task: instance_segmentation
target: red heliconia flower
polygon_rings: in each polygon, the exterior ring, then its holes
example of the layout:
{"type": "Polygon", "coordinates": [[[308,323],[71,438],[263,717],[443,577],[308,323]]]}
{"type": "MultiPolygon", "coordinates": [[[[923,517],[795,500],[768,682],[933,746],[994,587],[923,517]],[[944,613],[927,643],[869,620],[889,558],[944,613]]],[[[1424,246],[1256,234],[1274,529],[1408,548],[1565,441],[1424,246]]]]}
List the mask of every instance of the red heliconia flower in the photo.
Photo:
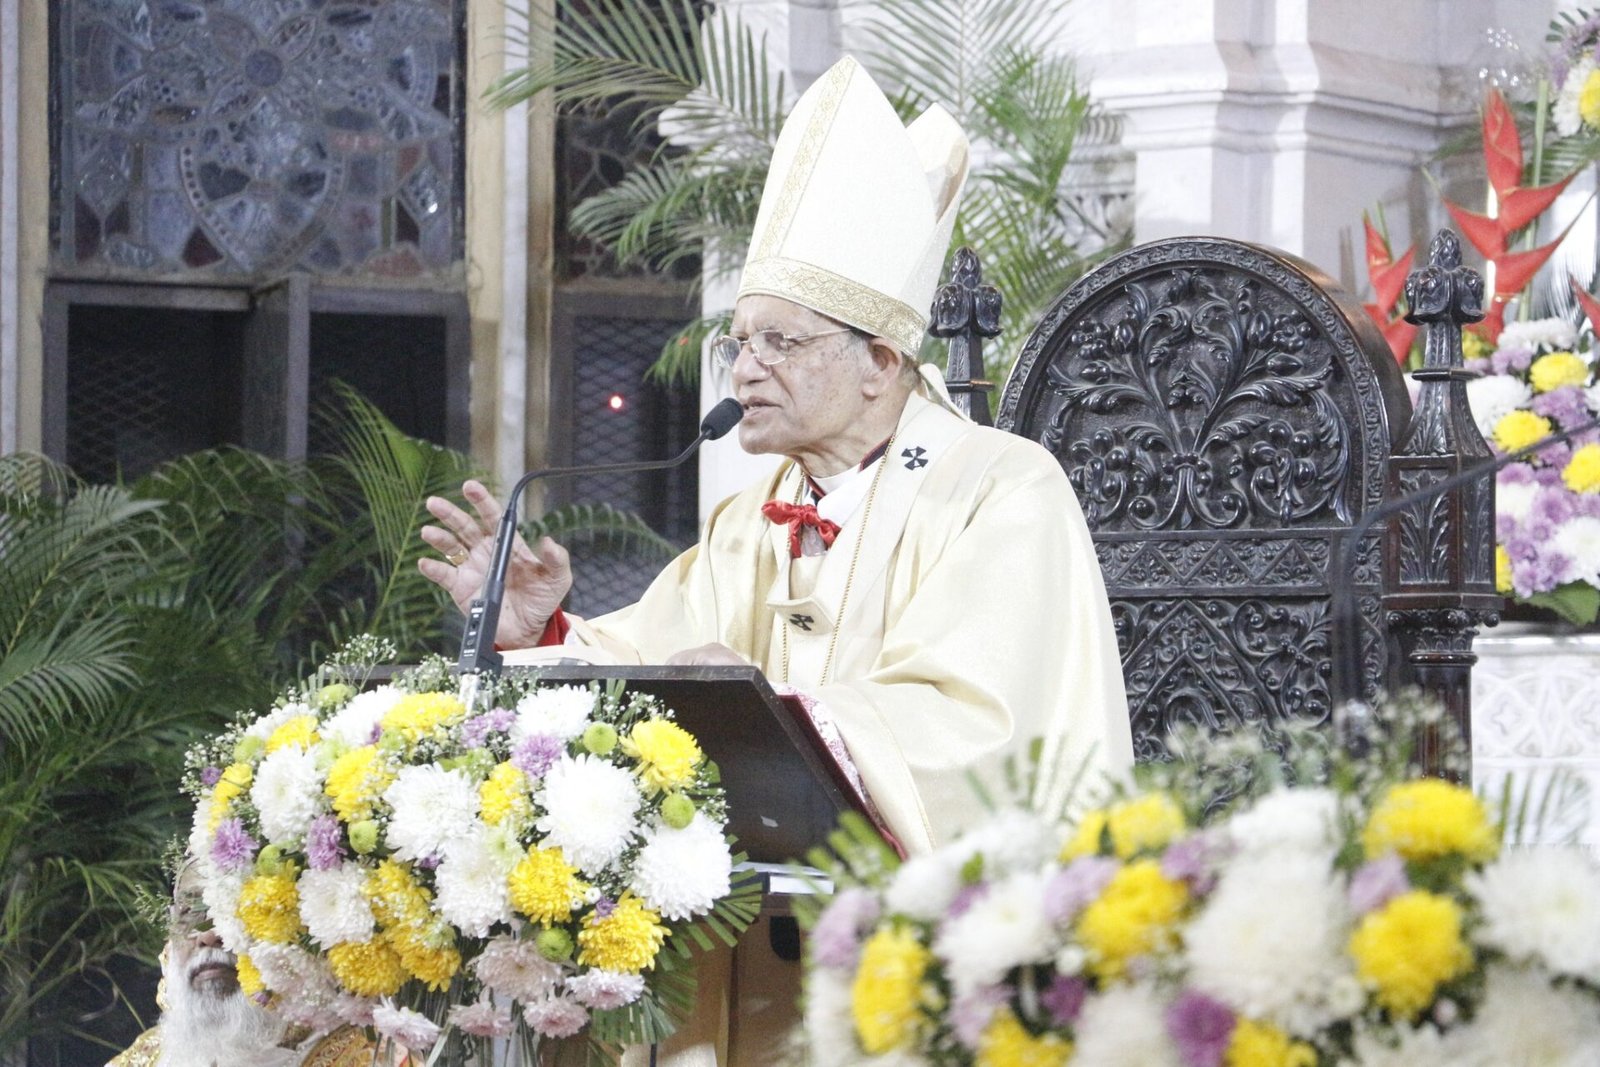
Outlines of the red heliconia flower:
{"type": "Polygon", "coordinates": [[[1549,207],[1575,175],[1543,186],[1522,187],[1523,159],[1521,141],[1512,112],[1498,89],[1489,89],[1482,124],[1484,162],[1489,182],[1496,195],[1497,211],[1495,218],[1476,213],[1446,199],[1445,205],[1464,236],[1493,267],[1493,290],[1483,323],[1477,328],[1489,343],[1496,343],[1503,328],[1506,302],[1526,286],[1566,236],[1566,230],[1546,245],[1520,252],[1508,252],[1512,235],[1530,224],[1549,207]]]}
{"type": "Polygon", "coordinates": [[[1575,277],[1569,277],[1570,286],[1573,294],[1584,313],[1596,337],[1600,337],[1600,301],[1583,289],[1575,277]]]}
{"type": "Polygon", "coordinates": [[[1398,260],[1393,257],[1388,242],[1372,223],[1369,217],[1364,214],[1367,268],[1374,292],[1374,302],[1362,305],[1383,334],[1396,360],[1405,365],[1417,330],[1416,326],[1397,314],[1396,308],[1414,257],[1414,246],[1408,247],[1398,260]]]}

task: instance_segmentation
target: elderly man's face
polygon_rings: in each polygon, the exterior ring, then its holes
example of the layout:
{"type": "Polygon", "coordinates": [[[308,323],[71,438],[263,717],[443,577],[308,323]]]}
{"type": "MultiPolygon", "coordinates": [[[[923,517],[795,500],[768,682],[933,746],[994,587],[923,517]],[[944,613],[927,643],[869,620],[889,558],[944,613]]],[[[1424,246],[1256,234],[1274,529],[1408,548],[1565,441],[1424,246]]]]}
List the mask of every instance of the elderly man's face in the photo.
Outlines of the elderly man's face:
{"type": "Polygon", "coordinates": [[[183,994],[190,994],[203,999],[225,1000],[239,991],[236,961],[223,947],[219,936],[206,917],[194,875],[186,872],[178,879],[171,919],[168,977],[169,988],[181,982],[183,994]]]}
{"type": "MultiPolygon", "coordinates": [[[[756,360],[747,346],[733,368],[734,393],[746,409],[738,428],[741,446],[748,452],[794,456],[813,470],[813,458],[827,451],[828,443],[843,436],[867,406],[861,383],[871,360],[859,335],[836,333],[796,346],[784,361],[767,367],[756,360]]],[[[766,295],[751,295],[738,300],[731,329],[733,336],[743,338],[762,330],[777,330],[788,336],[804,336],[838,329],[839,323],[789,301],[766,295]]]]}

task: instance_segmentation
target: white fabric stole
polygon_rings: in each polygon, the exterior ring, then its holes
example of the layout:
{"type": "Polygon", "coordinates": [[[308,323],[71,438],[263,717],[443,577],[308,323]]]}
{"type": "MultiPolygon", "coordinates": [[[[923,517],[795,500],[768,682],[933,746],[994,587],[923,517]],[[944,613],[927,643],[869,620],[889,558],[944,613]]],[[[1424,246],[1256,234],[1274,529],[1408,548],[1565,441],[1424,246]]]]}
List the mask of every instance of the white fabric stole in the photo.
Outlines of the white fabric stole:
{"type": "MultiPolygon", "coordinates": [[[[766,602],[774,613],[769,673],[781,672],[785,632],[788,640],[788,677],[779,680],[802,688],[821,685],[835,626],[846,627],[840,639],[879,641],[884,623],[880,604],[868,593],[889,565],[922,484],[922,474],[973,424],[944,419],[920,417],[933,408],[930,402],[913,395],[887,454],[839,488],[826,494],[818,505],[818,514],[842,526],[832,546],[823,556],[790,559],[787,525],[774,523],[768,544],[779,560],[778,578],[766,602]],[[850,614],[848,620],[838,617],[841,606],[850,614]]],[[[778,498],[787,502],[804,490],[805,474],[794,464],[781,481],[778,498]]],[[[836,648],[834,670],[843,651],[836,648]]]]}

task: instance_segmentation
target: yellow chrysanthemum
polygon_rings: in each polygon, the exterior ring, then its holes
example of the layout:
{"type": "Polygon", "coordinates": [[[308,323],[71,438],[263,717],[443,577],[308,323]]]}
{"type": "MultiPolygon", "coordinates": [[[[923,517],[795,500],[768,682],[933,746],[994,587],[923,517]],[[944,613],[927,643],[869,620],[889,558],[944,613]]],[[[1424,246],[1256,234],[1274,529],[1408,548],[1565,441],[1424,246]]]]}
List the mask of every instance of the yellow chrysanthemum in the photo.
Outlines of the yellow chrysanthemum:
{"type": "Polygon", "coordinates": [[[621,745],[624,752],[640,761],[638,772],[642,779],[655,790],[667,790],[687,785],[692,781],[695,769],[704,758],[694,736],[672,721],[663,719],[648,719],[635,725],[621,745]]]}
{"type": "Polygon", "coordinates": [[[345,989],[354,994],[367,997],[392,995],[403,985],[408,975],[399,955],[384,939],[376,937],[366,942],[338,944],[329,949],[327,954],[330,966],[336,978],[345,989]]]}
{"type": "Polygon", "coordinates": [[[1595,71],[1590,73],[1580,91],[1578,105],[1579,115],[1584,124],[1593,129],[1600,129],[1600,71],[1595,71]]]}
{"type": "Polygon", "coordinates": [[[624,894],[603,918],[593,912],[585,919],[583,928],[578,935],[580,950],[578,960],[579,964],[635,975],[651,967],[669,931],[661,924],[659,914],[644,905],[643,901],[631,894],[624,894]]]}
{"type": "Polygon", "coordinates": [[[567,921],[571,916],[574,900],[580,898],[586,887],[575,868],[568,864],[559,849],[532,847],[508,877],[511,906],[534,922],[547,924],[567,921]]]}
{"type": "Polygon", "coordinates": [[[212,802],[208,814],[208,828],[213,834],[222,820],[227,814],[233,800],[244,793],[253,782],[253,770],[249,764],[237,762],[228,766],[223,772],[212,792],[212,802]]]}
{"type": "Polygon", "coordinates": [[[1085,908],[1077,921],[1077,934],[1091,957],[1089,967],[1101,978],[1113,978],[1121,975],[1129,961],[1136,957],[1166,948],[1170,942],[1173,929],[1188,902],[1188,892],[1183,883],[1165,877],[1156,860],[1140,860],[1124,867],[1116,873],[1099,898],[1085,908]]]}
{"type": "Polygon", "coordinates": [[[307,750],[319,740],[316,717],[309,715],[300,715],[287,720],[276,728],[268,738],[265,745],[265,752],[270,754],[284,748],[292,746],[307,750]]]}
{"type": "Polygon", "coordinates": [[[1092,809],[1083,813],[1073,834],[1063,847],[1059,858],[1064,862],[1084,856],[1097,855],[1100,851],[1103,837],[1108,825],[1107,811],[1101,809],[1092,809]]]}
{"type": "Polygon", "coordinates": [[[404,738],[408,745],[414,745],[423,738],[440,736],[449,727],[465,717],[466,707],[456,695],[441,691],[407,695],[399,700],[384,716],[381,723],[382,730],[386,733],[392,732],[404,738]]]}
{"type": "Polygon", "coordinates": [[[302,928],[299,912],[298,894],[293,873],[252,876],[242,887],[238,900],[238,914],[247,934],[254,940],[272,943],[287,943],[295,940],[302,928]]]}
{"type": "Polygon", "coordinates": [[[1568,488],[1577,493],[1600,493],[1600,444],[1589,443],[1582,446],[1574,452],[1562,472],[1562,480],[1568,488]]]}
{"type": "Polygon", "coordinates": [[[397,955],[405,971],[435,991],[444,991],[461,968],[462,959],[445,927],[433,926],[418,934],[393,930],[386,932],[386,940],[397,955]]]}
{"type": "Polygon", "coordinates": [[[1424,861],[1457,854],[1478,862],[1493,858],[1499,851],[1499,838],[1485,804],[1468,789],[1432,777],[1393,785],[1374,808],[1363,831],[1362,842],[1369,860],[1394,851],[1407,860],[1424,861]]]}
{"type": "Polygon", "coordinates": [[[237,979],[241,992],[248,997],[255,997],[265,991],[265,984],[258,969],[247,954],[238,954],[235,962],[237,979]]]}
{"type": "Polygon", "coordinates": [[[506,822],[521,824],[532,814],[532,805],[528,794],[526,775],[510,762],[501,762],[496,765],[479,787],[480,813],[486,823],[496,825],[506,822]]]}
{"type": "Polygon", "coordinates": [[[915,1036],[921,1016],[919,1007],[924,997],[923,984],[931,953],[910,928],[885,926],[877,931],[864,943],[851,991],[851,1010],[860,1042],[867,1053],[875,1055],[888,1052],[907,1043],[915,1036]]]}
{"type": "Polygon", "coordinates": [[[1317,1067],[1317,1054],[1312,1046],[1292,1039],[1284,1032],[1269,1024],[1242,1018],[1236,1022],[1225,1055],[1225,1067],[1317,1067]]]}
{"type": "Polygon", "coordinates": [[[1548,419],[1523,409],[1516,409],[1507,413],[1496,422],[1492,432],[1494,441],[1502,451],[1510,453],[1532,445],[1550,434],[1552,430],[1552,424],[1548,419]]]}
{"type": "Polygon", "coordinates": [[[1495,551],[1495,582],[1496,590],[1502,595],[1510,596],[1513,591],[1512,569],[1509,554],[1504,545],[1497,545],[1495,551]]]}
{"type": "Polygon", "coordinates": [[[431,895],[418,885],[406,865],[387,858],[368,874],[362,886],[362,894],[368,901],[378,922],[386,927],[392,927],[418,923],[426,918],[430,910],[431,895]]]}
{"type": "Polygon", "coordinates": [[[1073,1049],[1072,1044],[1058,1035],[1049,1033],[1035,1036],[1026,1029],[1008,1007],[997,1012],[980,1037],[976,1060],[977,1067],[1062,1067],[1069,1062],[1073,1049]]]}
{"type": "Polygon", "coordinates": [[[1160,850],[1186,830],[1185,818],[1181,809],[1166,793],[1154,793],[1114,806],[1106,818],[1114,850],[1117,856],[1123,859],[1129,859],[1139,852],[1160,850]]]}
{"type": "Polygon", "coordinates": [[[1486,358],[1492,354],[1495,346],[1491,345],[1477,330],[1468,329],[1462,332],[1462,345],[1464,359],[1481,359],[1486,358]]]}
{"type": "Polygon", "coordinates": [[[1586,384],[1589,376],[1589,366],[1585,360],[1569,351],[1557,351],[1542,356],[1533,362],[1529,369],[1529,380],[1535,392],[1544,393],[1561,387],[1586,384]]]}
{"type": "Polygon", "coordinates": [[[1392,899],[1388,904],[1364,917],[1351,937],[1348,947],[1359,977],[1373,989],[1380,1004],[1396,1016],[1412,1020],[1432,1002],[1440,985],[1466,972],[1473,966],[1472,954],[1462,937],[1462,908],[1450,898],[1415,889],[1392,899]]]}
{"type": "Polygon", "coordinates": [[[338,757],[329,768],[324,789],[339,817],[348,823],[371,818],[374,805],[395,776],[375,745],[369,745],[349,750],[338,757]]]}

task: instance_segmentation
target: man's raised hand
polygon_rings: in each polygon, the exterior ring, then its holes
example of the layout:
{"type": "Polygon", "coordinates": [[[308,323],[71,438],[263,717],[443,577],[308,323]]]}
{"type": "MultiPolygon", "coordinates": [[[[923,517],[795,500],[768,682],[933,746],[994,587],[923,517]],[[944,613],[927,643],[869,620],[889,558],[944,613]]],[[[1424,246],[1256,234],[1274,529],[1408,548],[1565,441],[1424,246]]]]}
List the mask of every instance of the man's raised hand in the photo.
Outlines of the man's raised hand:
{"type": "MultiPolygon", "coordinates": [[[[441,497],[429,497],[425,506],[440,525],[426,525],[421,530],[422,539],[445,559],[421,558],[419,568],[423,574],[446,590],[463,613],[481,590],[492,560],[494,535],[503,510],[498,500],[477,480],[469,480],[463,484],[463,494],[476,513],[475,517],[441,497]]],[[[549,620],[572,586],[568,552],[548,536],[540,541],[536,555],[519,535],[514,544],[507,576],[506,589],[495,640],[502,649],[529,647],[537,644],[549,620]]]]}

